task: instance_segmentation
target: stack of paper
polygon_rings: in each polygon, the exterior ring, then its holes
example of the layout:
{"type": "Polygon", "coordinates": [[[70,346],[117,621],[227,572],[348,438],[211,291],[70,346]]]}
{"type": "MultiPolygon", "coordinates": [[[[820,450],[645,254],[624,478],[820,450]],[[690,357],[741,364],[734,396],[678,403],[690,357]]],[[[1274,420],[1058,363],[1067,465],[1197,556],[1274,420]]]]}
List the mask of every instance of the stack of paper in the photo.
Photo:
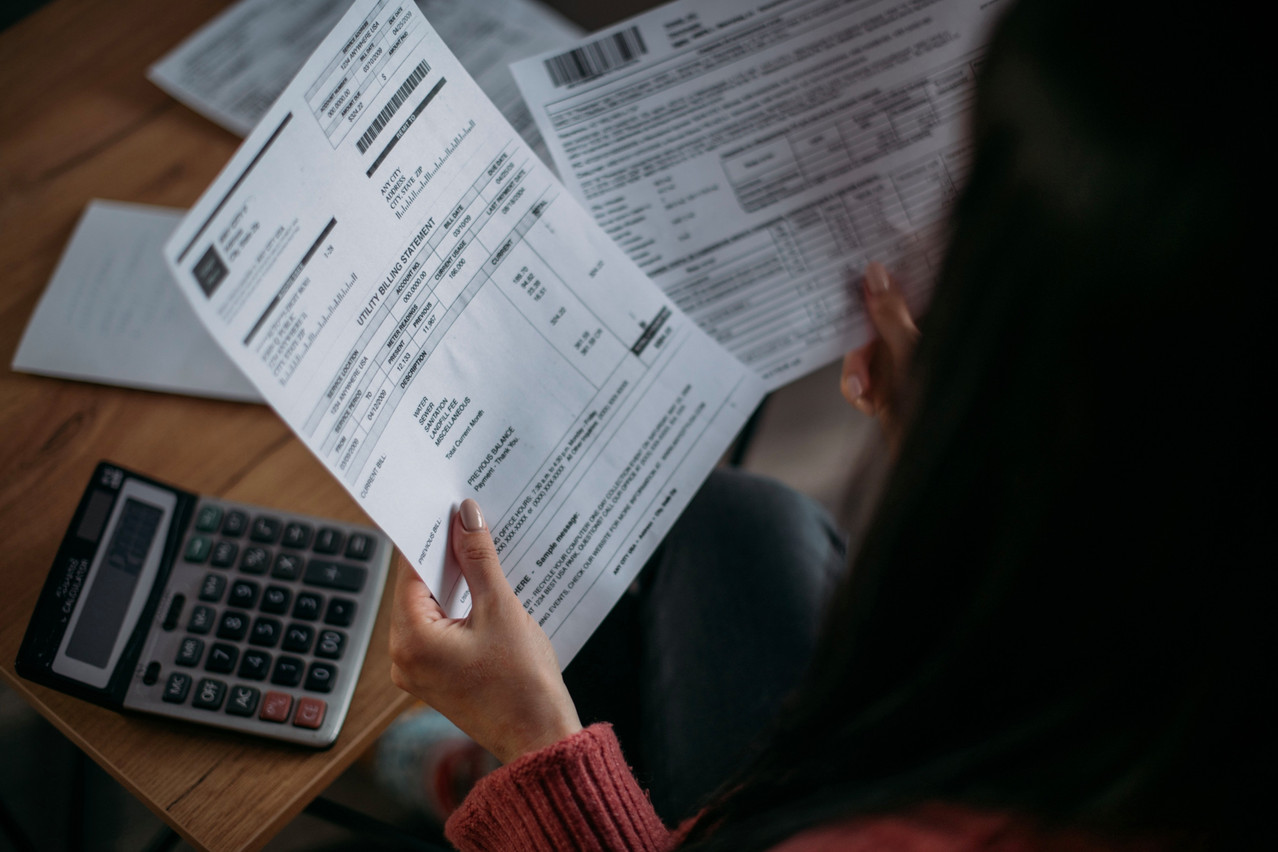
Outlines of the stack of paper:
{"type": "Polygon", "coordinates": [[[397,544],[450,613],[469,611],[469,592],[447,555],[447,522],[461,499],[471,495],[482,503],[513,589],[550,637],[566,665],[629,584],[762,397],[763,387],[748,369],[690,322],[590,219],[481,91],[412,3],[360,0],[328,36],[179,227],[164,250],[177,282],[217,340],[268,401],[397,544]]]}
{"type": "MultiPolygon", "coordinates": [[[[19,371],[163,391],[258,402],[262,398],[211,338],[174,286],[159,250],[183,212],[141,205],[95,201],[87,208],[23,336],[12,367],[19,371]]],[[[351,0],[242,0],[219,15],[151,67],[149,79],[193,109],[241,136],[248,133],[351,5],[351,0]]],[[[420,6],[486,94],[546,162],[550,157],[507,67],[512,61],[569,42],[582,31],[534,0],[488,0],[467,3],[421,0],[420,6]]]]}
{"type": "Polygon", "coordinates": [[[866,338],[866,323],[855,284],[869,259],[886,262],[921,307],[938,266],[946,213],[966,173],[969,151],[966,128],[976,70],[993,20],[1004,4],[987,0],[836,2],[809,0],[679,0],[596,34],[571,48],[520,62],[512,68],[567,185],[632,259],[711,335],[759,372],[773,389],[838,358],[866,338]]]}
{"type": "Polygon", "coordinates": [[[186,298],[176,289],[160,250],[182,217],[182,210],[95,200],[87,207],[25,331],[14,358],[13,369],[25,372],[156,390],[249,401],[260,401],[260,396],[199,321],[186,298]]]}
{"type": "Polygon", "coordinates": [[[573,44],[566,24],[527,0],[461,4],[411,0],[250,0],[233,7],[150,71],[159,85],[248,139],[188,216],[97,203],[87,212],[23,343],[14,366],[64,375],[247,398],[241,372],[400,547],[450,613],[469,611],[469,592],[447,557],[447,519],[465,496],[482,502],[512,587],[568,663],[644,563],[765,393],[839,357],[868,334],[855,283],[868,258],[888,261],[918,303],[929,290],[947,210],[967,169],[965,122],[994,3],[983,0],[680,0],[573,44]],[[141,362],[175,364],[174,375],[149,375],[141,362]],[[154,246],[166,238],[167,280],[154,246]],[[161,307],[179,289],[189,305],[161,307]],[[125,283],[120,295],[106,295],[106,280],[125,283]],[[89,344],[77,360],[70,338],[89,344]],[[548,164],[546,144],[569,189],[548,164]]]}

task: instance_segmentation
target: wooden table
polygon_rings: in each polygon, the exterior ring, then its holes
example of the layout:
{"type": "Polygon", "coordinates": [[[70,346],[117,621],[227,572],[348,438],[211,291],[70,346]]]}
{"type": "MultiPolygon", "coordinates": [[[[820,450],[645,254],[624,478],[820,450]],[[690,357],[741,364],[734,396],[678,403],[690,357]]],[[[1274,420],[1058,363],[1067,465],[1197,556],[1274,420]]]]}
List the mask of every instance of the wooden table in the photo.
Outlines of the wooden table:
{"type": "Polygon", "coordinates": [[[22,332],[85,204],[93,197],[184,207],[192,204],[238,145],[239,140],[169,98],[144,78],[145,68],[222,8],[223,3],[205,0],[163,4],[145,0],[58,0],[0,34],[0,254],[0,360],[0,536],[5,554],[0,574],[0,677],[195,848],[235,850],[260,848],[358,757],[412,700],[390,683],[387,638],[390,583],[349,715],[334,747],[318,751],[106,710],[23,680],[14,673],[14,659],[41,585],[80,493],[98,460],[104,458],[191,490],[305,513],[367,523],[367,518],[334,479],[269,408],[13,374],[8,368],[22,332]]]}
{"type": "MultiPolygon", "coordinates": [[[[95,464],[103,458],[193,491],[305,513],[367,523],[367,517],[278,417],[265,406],[215,401],[17,374],[9,369],[17,342],[84,206],[92,197],[182,207],[191,205],[234,151],[240,140],[169,98],[144,78],[145,68],[227,5],[221,0],[158,3],[153,0],[57,0],[0,34],[0,298],[0,531],[5,556],[0,574],[0,677],[194,847],[229,851],[260,848],[356,759],[411,701],[388,677],[387,606],[383,606],[345,727],[333,748],[318,752],[99,708],[21,679],[13,671],[17,649],[61,536],[95,464]]],[[[556,6],[589,29],[610,23],[652,4],[643,0],[601,5],[577,0],[561,0],[556,6]]]]}

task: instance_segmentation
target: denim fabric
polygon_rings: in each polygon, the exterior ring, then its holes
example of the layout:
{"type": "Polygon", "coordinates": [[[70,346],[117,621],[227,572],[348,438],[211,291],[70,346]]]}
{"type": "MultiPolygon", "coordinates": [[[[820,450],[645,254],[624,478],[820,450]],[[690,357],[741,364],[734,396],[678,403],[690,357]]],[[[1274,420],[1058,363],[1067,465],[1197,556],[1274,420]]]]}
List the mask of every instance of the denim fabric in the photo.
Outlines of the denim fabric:
{"type": "Polygon", "coordinates": [[[613,722],[625,752],[662,818],[670,825],[697,811],[706,798],[746,760],[803,671],[812,649],[828,592],[845,567],[846,542],[820,504],[776,482],[731,469],[719,469],[710,476],[631,588],[564,673],[583,723],[613,722]]]}

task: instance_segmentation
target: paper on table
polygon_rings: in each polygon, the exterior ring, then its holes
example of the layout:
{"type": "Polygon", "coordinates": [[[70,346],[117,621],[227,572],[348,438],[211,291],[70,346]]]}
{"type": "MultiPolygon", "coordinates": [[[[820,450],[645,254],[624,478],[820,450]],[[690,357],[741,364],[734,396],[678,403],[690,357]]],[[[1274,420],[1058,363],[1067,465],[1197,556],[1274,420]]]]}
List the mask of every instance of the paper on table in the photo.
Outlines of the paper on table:
{"type": "Polygon", "coordinates": [[[469,593],[446,555],[450,513],[468,495],[482,504],[512,585],[567,663],[625,589],[761,398],[763,388],[740,363],[696,328],[596,227],[486,99],[411,2],[360,0],[321,45],[164,248],[180,285],[214,335],[272,405],[405,553],[450,613],[469,611],[469,593]]]}
{"type": "MultiPolygon", "coordinates": [[[[243,0],[223,12],[149,68],[148,77],[172,96],[242,137],[252,129],[324,37],[350,7],[352,0],[243,0]]],[[[550,163],[550,156],[507,68],[510,62],[569,42],[583,35],[583,30],[534,0],[418,0],[419,8],[486,94],[545,162],[550,163]]]]}
{"type": "Polygon", "coordinates": [[[96,200],[88,204],[27,326],[12,363],[17,371],[157,390],[260,402],[260,396],[205,329],[186,299],[175,286],[160,249],[184,214],[182,210],[96,200]]]}
{"type": "Polygon", "coordinates": [[[525,60],[511,67],[566,183],[615,241],[703,328],[777,387],[837,358],[864,340],[868,330],[854,284],[868,259],[887,261],[919,307],[937,266],[944,215],[967,168],[966,120],[975,72],[998,0],[680,0],[603,31],[572,50],[525,60]]]}

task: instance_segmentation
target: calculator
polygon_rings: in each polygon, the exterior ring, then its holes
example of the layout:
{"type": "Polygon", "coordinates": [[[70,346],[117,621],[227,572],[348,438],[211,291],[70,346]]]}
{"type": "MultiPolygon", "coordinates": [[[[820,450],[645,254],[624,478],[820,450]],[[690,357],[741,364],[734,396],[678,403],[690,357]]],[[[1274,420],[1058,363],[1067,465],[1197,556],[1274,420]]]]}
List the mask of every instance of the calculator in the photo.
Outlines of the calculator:
{"type": "Polygon", "coordinates": [[[21,644],[15,668],[23,677],[111,708],[149,713],[320,748],[333,744],[344,721],[368,645],[389,568],[392,545],[380,530],[188,493],[104,461],[98,465],[65,534],[21,644]]]}

